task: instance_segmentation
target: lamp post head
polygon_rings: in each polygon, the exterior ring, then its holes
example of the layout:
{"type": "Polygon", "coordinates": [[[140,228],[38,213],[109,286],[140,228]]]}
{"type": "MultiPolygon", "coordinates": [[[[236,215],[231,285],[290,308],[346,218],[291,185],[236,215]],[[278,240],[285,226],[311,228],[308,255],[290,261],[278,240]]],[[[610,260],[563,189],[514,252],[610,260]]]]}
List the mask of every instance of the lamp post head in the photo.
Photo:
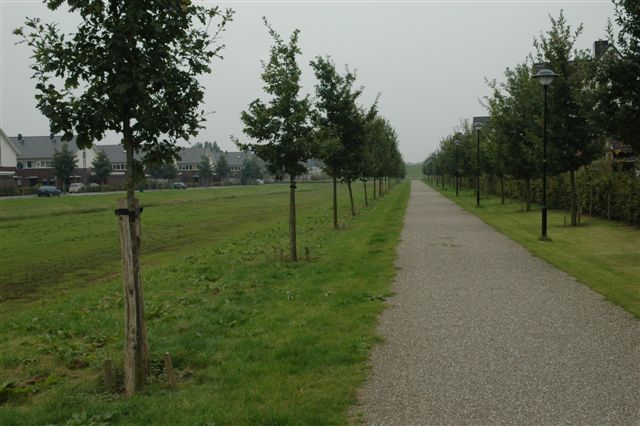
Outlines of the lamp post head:
{"type": "Polygon", "coordinates": [[[531,78],[533,78],[537,79],[539,83],[543,86],[549,86],[559,75],[553,72],[552,70],[548,69],[543,69],[539,71],[538,71],[536,75],[531,78]]]}
{"type": "Polygon", "coordinates": [[[479,131],[484,126],[482,122],[475,122],[472,127],[473,127],[474,130],[479,131]]]}

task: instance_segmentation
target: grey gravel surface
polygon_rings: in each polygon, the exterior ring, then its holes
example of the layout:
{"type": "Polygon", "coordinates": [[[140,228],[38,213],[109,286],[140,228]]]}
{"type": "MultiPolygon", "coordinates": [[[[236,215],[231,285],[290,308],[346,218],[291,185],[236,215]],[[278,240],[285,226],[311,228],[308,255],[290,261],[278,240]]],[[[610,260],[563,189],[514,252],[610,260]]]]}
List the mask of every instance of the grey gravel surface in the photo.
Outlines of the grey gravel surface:
{"type": "Polygon", "coordinates": [[[511,424],[640,425],[640,321],[496,231],[420,182],[414,181],[398,255],[398,272],[394,286],[395,296],[388,300],[389,307],[380,318],[379,332],[385,340],[373,350],[371,376],[361,391],[356,411],[361,411],[365,424],[384,425],[482,425],[511,424]]]}

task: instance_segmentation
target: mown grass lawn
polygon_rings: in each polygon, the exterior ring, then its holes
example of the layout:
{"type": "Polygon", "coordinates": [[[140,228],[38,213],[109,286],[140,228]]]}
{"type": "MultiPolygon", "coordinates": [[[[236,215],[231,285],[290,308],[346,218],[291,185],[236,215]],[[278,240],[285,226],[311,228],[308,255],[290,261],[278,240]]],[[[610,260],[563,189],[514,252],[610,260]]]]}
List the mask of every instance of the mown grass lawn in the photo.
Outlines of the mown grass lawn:
{"type": "Polygon", "coordinates": [[[562,211],[548,210],[548,235],[552,241],[545,242],[539,239],[541,232],[541,214],[538,206],[534,206],[531,212],[523,212],[524,203],[516,200],[507,200],[503,206],[499,198],[483,195],[480,208],[476,207],[476,199],[473,191],[463,190],[457,198],[454,189],[448,188],[437,188],[438,191],[501,232],[528,248],[531,252],[571,275],[612,302],[621,306],[640,319],[640,229],[615,222],[583,215],[580,227],[565,226],[565,217],[569,214],[562,211]]]}
{"type": "Polygon", "coordinates": [[[143,204],[143,274],[146,316],[153,371],[144,394],[129,398],[104,392],[100,378],[102,361],[110,356],[121,371],[123,329],[123,306],[113,196],[0,201],[1,253],[3,301],[0,305],[0,408],[0,425],[105,423],[114,424],[346,424],[348,406],[355,402],[355,391],[365,378],[370,347],[376,342],[375,323],[393,279],[395,253],[410,186],[404,182],[354,219],[348,218],[345,191],[341,195],[343,231],[331,230],[330,184],[301,185],[298,197],[300,247],[310,247],[311,259],[295,264],[280,260],[280,248],[287,248],[287,186],[279,186],[139,194],[143,204]],[[161,356],[170,351],[179,377],[177,393],[168,391],[161,356]]]}

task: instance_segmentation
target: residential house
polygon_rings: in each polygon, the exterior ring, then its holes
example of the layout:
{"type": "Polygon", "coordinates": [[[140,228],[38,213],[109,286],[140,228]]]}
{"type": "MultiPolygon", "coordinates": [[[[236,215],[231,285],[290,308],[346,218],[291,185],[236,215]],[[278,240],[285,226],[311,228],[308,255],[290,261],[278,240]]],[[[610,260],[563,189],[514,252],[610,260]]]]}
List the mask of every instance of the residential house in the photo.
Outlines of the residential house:
{"type": "MultiPolygon", "coordinates": [[[[122,187],[126,182],[126,173],[127,167],[126,152],[121,144],[106,144],[104,145],[95,145],[96,149],[105,152],[111,164],[112,171],[107,180],[107,184],[114,187],[122,187]]],[[[141,156],[137,154],[133,157],[137,160],[141,160],[141,156]]]]}
{"type": "Polygon", "coordinates": [[[245,161],[249,158],[257,158],[259,163],[265,171],[264,162],[253,153],[241,152],[230,152],[227,151],[223,152],[217,152],[213,154],[215,162],[216,164],[221,156],[225,156],[230,170],[230,174],[228,179],[228,183],[236,185],[241,183],[242,168],[245,161]]]}
{"type": "Polygon", "coordinates": [[[212,169],[213,169],[215,162],[213,152],[207,147],[186,147],[181,149],[176,165],[179,179],[186,184],[209,184],[209,182],[202,182],[199,175],[199,170],[203,157],[207,159],[212,169]]]}
{"type": "MultiPolygon", "coordinates": [[[[63,143],[60,136],[51,135],[47,136],[23,136],[19,133],[18,136],[9,138],[21,153],[17,156],[16,173],[18,186],[34,186],[42,184],[48,184],[60,186],[62,182],[57,179],[53,165],[53,159],[54,153],[62,148],[63,143]]],[[[76,169],[70,178],[71,182],[89,183],[91,176],[91,164],[97,153],[94,147],[86,149],[78,149],[75,136],[68,143],[68,149],[73,154],[76,161],[76,169]]]]}
{"type": "Polygon", "coordinates": [[[612,162],[613,166],[618,169],[625,170],[634,170],[637,161],[637,157],[631,147],[625,144],[611,138],[607,138],[606,143],[606,149],[607,147],[606,155],[612,162]]]}
{"type": "Polygon", "coordinates": [[[15,178],[17,163],[17,159],[21,152],[1,128],[0,129],[0,187],[7,186],[15,186],[15,178]]]}
{"type": "Polygon", "coordinates": [[[481,125],[482,126],[486,125],[490,120],[490,116],[475,116],[477,117],[473,117],[472,124],[472,126],[475,126],[476,124],[477,123],[481,125]]]}

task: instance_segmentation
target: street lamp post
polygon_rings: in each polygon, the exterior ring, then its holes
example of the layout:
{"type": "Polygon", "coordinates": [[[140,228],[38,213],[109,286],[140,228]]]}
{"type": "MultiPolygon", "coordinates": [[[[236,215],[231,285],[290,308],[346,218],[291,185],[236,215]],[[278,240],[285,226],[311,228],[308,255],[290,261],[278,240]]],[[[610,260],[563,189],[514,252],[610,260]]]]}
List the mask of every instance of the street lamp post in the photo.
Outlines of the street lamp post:
{"type": "Polygon", "coordinates": [[[477,147],[476,170],[476,206],[479,207],[480,205],[480,131],[483,125],[481,122],[477,122],[473,124],[473,126],[477,133],[477,147]]]}
{"type": "Polygon", "coordinates": [[[543,179],[542,204],[541,208],[542,212],[542,225],[541,240],[547,240],[547,186],[546,182],[547,164],[547,103],[548,87],[558,75],[548,69],[542,69],[534,76],[543,87],[544,91],[543,135],[543,179]]]}
{"type": "Polygon", "coordinates": [[[455,168],[456,188],[456,198],[459,194],[459,167],[458,154],[458,150],[460,143],[461,142],[457,139],[453,141],[454,144],[456,149],[455,154],[455,168]]]}

